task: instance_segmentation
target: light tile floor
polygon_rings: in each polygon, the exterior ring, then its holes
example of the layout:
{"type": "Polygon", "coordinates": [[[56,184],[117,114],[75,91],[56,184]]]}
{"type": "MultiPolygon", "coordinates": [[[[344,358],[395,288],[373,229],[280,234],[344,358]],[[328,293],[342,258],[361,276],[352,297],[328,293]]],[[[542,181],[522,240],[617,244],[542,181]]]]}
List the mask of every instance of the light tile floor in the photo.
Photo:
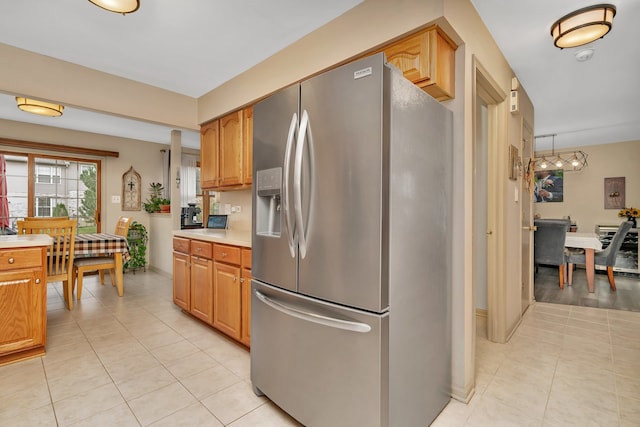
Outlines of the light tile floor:
{"type": "Polygon", "coordinates": [[[640,426],[640,313],[634,312],[542,303],[535,303],[525,314],[521,324],[508,344],[495,344],[486,339],[486,322],[478,321],[476,351],[476,393],[468,405],[453,400],[435,421],[432,426],[547,426],[551,427],[570,426],[584,426],[623,427],[640,426]]]}
{"type": "MultiPolygon", "coordinates": [[[[249,353],[243,348],[181,312],[171,301],[171,279],[152,272],[125,274],[125,296],[120,299],[110,285],[100,286],[95,275],[85,280],[82,300],[71,313],[63,308],[59,284],[49,285],[47,356],[0,367],[0,426],[233,426],[296,426],[300,425],[266,399],[253,395],[249,378],[249,353]]],[[[468,405],[453,400],[435,421],[433,426],[640,426],[640,313],[538,303],[529,309],[509,344],[495,344],[486,340],[486,326],[478,321],[476,394],[468,405]]]]}
{"type": "Polygon", "coordinates": [[[82,299],[71,312],[63,308],[60,283],[48,284],[48,318],[46,356],[0,367],[0,426],[209,426],[300,426],[297,422],[264,397],[257,397],[251,389],[249,351],[183,313],[172,303],[172,279],[152,272],[125,273],[125,295],[120,299],[112,285],[100,286],[97,275],[85,278],[82,299]]]}

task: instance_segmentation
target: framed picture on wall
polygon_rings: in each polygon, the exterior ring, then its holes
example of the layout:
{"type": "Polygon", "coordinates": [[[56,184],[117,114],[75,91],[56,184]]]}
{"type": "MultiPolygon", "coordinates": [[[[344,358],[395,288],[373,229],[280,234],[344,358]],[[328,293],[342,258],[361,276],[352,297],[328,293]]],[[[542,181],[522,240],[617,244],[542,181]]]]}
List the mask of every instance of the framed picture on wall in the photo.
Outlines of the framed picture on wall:
{"type": "Polygon", "coordinates": [[[518,176],[519,166],[519,152],[518,148],[512,145],[509,145],[509,179],[513,180],[517,180],[518,176]]]}
{"type": "Polygon", "coordinates": [[[535,202],[562,202],[564,195],[563,188],[564,172],[562,169],[554,170],[546,170],[540,170],[535,172],[534,183],[534,198],[535,202]]]}

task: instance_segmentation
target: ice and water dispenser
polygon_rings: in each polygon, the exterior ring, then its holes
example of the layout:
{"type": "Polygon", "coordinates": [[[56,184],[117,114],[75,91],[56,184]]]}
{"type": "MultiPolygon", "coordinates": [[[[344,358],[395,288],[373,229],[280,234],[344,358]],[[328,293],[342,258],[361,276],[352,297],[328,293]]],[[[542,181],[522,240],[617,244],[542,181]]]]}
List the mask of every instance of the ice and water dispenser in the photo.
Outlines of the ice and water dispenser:
{"type": "Polygon", "coordinates": [[[282,167],[273,168],[257,171],[256,204],[256,232],[258,235],[279,237],[281,231],[280,227],[281,221],[281,203],[282,181],[282,167]]]}

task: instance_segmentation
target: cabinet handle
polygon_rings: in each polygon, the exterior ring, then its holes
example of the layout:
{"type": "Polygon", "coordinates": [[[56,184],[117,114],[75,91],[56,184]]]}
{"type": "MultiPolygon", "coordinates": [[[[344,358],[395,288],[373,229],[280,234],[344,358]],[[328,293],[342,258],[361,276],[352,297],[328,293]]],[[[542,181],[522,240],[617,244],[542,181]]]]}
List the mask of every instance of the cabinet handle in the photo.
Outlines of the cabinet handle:
{"type": "Polygon", "coordinates": [[[245,279],[243,278],[241,278],[240,281],[240,283],[244,283],[245,279]]]}
{"type": "Polygon", "coordinates": [[[8,259],[8,263],[10,264],[14,264],[15,261],[13,257],[12,257],[8,259]]]}
{"type": "Polygon", "coordinates": [[[200,252],[202,248],[198,247],[194,248],[196,249],[196,252],[200,252]]]}
{"type": "Polygon", "coordinates": [[[222,257],[226,257],[227,255],[227,253],[225,252],[223,252],[221,253],[222,257]]]}
{"type": "Polygon", "coordinates": [[[35,281],[36,284],[40,284],[41,281],[38,277],[35,281]]]}
{"type": "Polygon", "coordinates": [[[233,276],[233,280],[234,282],[238,279],[237,278],[236,276],[233,276]]]}

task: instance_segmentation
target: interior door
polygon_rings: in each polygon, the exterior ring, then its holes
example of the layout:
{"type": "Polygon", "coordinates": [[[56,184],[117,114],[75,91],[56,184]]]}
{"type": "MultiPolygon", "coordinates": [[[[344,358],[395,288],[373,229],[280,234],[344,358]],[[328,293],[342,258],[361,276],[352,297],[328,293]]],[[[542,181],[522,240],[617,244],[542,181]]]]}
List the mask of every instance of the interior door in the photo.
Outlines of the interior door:
{"type": "Polygon", "coordinates": [[[531,158],[533,158],[533,128],[527,121],[523,119],[522,124],[522,138],[521,145],[523,176],[521,180],[521,185],[520,194],[521,194],[522,224],[522,312],[524,312],[534,299],[533,258],[533,212],[532,193],[533,175],[529,177],[528,172],[533,174],[533,170],[529,171],[528,165],[531,158]]]}

